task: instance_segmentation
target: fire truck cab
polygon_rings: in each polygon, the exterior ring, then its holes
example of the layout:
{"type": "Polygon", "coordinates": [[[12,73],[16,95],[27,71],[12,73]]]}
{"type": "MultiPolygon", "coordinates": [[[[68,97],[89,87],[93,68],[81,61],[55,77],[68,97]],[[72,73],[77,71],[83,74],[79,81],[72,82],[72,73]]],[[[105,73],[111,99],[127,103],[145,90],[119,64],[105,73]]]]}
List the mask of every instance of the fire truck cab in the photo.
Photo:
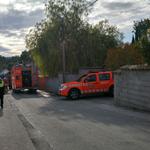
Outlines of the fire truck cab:
{"type": "Polygon", "coordinates": [[[113,96],[114,84],[113,73],[109,71],[105,71],[103,72],[90,72],[80,77],[77,81],[69,82],[62,84],[59,90],[59,94],[62,96],[68,97],[72,99],[77,99],[82,95],[86,95],[97,94],[107,92],[112,96],[113,96]]]}
{"type": "Polygon", "coordinates": [[[12,88],[13,92],[21,91],[22,90],[27,89],[33,92],[33,91],[35,92],[37,88],[37,73],[35,72],[34,71],[32,66],[30,65],[26,66],[20,65],[15,65],[14,67],[13,65],[11,72],[11,76],[12,88]]]}

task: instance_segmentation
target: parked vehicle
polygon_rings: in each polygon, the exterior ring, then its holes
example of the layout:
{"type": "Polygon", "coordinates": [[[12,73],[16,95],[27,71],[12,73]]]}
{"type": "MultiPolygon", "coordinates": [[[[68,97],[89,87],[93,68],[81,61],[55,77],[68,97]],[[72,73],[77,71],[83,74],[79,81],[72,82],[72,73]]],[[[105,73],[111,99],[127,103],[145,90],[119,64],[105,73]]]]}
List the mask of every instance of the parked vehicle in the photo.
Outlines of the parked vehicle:
{"type": "Polygon", "coordinates": [[[109,71],[105,71],[103,72],[90,72],[82,76],[76,81],[69,82],[62,84],[59,90],[59,94],[62,96],[68,97],[72,99],[77,99],[82,95],[88,95],[102,93],[109,93],[113,97],[114,85],[113,73],[109,71]]]}
{"type": "Polygon", "coordinates": [[[13,92],[21,91],[22,90],[27,89],[33,92],[35,92],[37,88],[37,73],[33,67],[31,66],[33,65],[28,65],[24,66],[20,64],[21,65],[17,65],[13,66],[12,70],[11,71],[11,76],[12,88],[13,92]]]}

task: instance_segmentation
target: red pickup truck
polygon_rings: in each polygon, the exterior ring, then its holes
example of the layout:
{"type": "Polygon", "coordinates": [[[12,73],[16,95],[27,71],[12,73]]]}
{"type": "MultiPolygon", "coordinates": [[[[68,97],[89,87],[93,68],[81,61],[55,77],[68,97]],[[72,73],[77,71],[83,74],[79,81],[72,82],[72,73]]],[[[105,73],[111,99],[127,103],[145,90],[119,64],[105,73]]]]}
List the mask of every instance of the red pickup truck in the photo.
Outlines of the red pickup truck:
{"type": "Polygon", "coordinates": [[[68,97],[72,99],[77,99],[82,95],[88,95],[102,93],[106,92],[113,96],[114,86],[114,84],[113,73],[109,71],[105,71],[103,72],[91,72],[86,74],[82,76],[76,81],[69,82],[61,84],[61,86],[59,90],[59,94],[62,96],[68,97]]]}

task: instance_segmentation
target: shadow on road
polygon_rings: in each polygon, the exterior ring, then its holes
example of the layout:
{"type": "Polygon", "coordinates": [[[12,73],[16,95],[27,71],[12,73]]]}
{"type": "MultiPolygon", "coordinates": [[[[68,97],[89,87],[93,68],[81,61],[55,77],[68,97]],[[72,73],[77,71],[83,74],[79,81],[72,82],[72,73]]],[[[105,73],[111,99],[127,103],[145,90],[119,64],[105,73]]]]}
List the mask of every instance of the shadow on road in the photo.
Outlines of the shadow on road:
{"type": "Polygon", "coordinates": [[[72,100],[68,98],[62,97],[59,98],[60,102],[61,100],[64,101],[73,101],[71,102],[78,101],[86,101],[102,104],[112,104],[113,100],[113,97],[108,96],[108,94],[102,94],[100,95],[96,95],[92,96],[94,95],[88,96],[84,96],[82,97],[78,100],[72,100]]]}
{"type": "Polygon", "coordinates": [[[51,96],[45,99],[42,95],[38,94],[32,94],[24,92],[22,93],[12,94],[13,97],[17,100],[30,101],[29,106],[34,105],[37,110],[38,115],[43,116],[53,117],[61,121],[68,122],[76,120],[77,121],[86,121],[96,123],[101,123],[108,126],[114,125],[121,126],[128,126],[138,128],[139,126],[141,127],[145,127],[149,129],[150,123],[150,121],[143,119],[139,118],[138,115],[145,115],[145,113],[139,113],[138,111],[130,110],[118,107],[113,104],[113,98],[109,97],[105,95],[93,97],[86,97],[82,98],[79,100],[74,100],[74,101],[64,98],[57,96],[51,96]],[[36,101],[36,103],[33,102],[36,101]]]}
{"type": "Polygon", "coordinates": [[[16,93],[11,92],[11,95],[17,100],[25,99],[32,98],[37,98],[37,95],[39,97],[41,96],[37,93],[32,93],[28,91],[20,91],[16,93]]]}
{"type": "Polygon", "coordinates": [[[144,127],[149,128],[150,124],[150,121],[139,118],[138,117],[138,112],[133,111],[131,110],[127,110],[113,105],[113,98],[100,96],[101,97],[87,98],[82,98],[82,100],[71,101],[64,98],[56,97],[55,96],[54,100],[48,101],[48,103],[44,106],[39,108],[39,112],[41,116],[42,115],[52,116],[62,121],[68,122],[76,120],[78,121],[81,120],[93,122],[98,123],[102,123],[108,126],[114,125],[121,126],[131,126],[129,127],[135,126],[135,128],[140,126],[144,127]],[[136,115],[129,115],[133,113],[136,115]],[[122,109],[123,110],[125,111],[123,113],[122,109]]]}

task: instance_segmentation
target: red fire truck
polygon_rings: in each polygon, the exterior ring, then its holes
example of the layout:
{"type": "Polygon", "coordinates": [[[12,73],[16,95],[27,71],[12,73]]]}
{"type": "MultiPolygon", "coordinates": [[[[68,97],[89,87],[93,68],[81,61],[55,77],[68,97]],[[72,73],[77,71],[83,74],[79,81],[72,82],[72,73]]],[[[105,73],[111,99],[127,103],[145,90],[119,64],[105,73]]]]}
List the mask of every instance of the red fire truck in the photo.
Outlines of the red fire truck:
{"type": "Polygon", "coordinates": [[[35,68],[31,65],[27,65],[25,66],[20,64],[18,65],[13,66],[11,72],[11,76],[12,88],[13,92],[21,91],[22,90],[27,89],[33,92],[35,92],[37,88],[37,81],[38,77],[37,76],[37,72],[36,68],[35,68]]]}

